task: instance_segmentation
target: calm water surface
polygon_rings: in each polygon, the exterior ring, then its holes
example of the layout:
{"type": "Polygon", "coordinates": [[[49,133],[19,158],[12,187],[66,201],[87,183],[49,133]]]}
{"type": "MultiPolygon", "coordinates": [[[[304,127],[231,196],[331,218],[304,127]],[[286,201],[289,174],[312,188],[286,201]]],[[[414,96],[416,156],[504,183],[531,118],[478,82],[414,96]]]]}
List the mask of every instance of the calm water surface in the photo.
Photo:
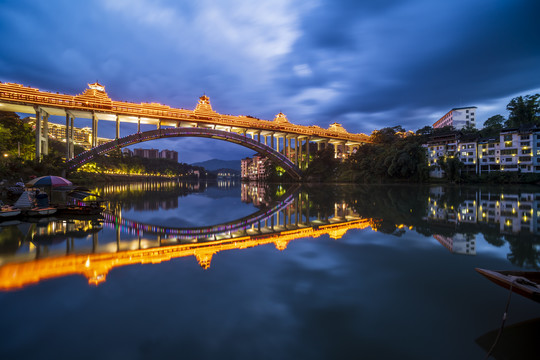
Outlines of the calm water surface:
{"type": "MultiPolygon", "coordinates": [[[[103,219],[45,219],[38,223],[0,223],[0,359],[214,359],[483,359],[494,337],[487,334],[499,328],[509,292],[477,274],[474,268],[537,270],[540,265],[540,187],[481,188],[465,187],[363,186],[259,187],[224,182],[217,184],[144,184],[118,185],[96,189],[107,201],[107,211],[103,219]]],[[[540,305],[515,294],[511,299],[505,334],[518,333],[521,339],[539,339],[540,305]]],[[[522,346],[506,338],[495,358],[527,358],[522,346]]],[[[526,351],[539,351],[537,343],[526,351]]]]}

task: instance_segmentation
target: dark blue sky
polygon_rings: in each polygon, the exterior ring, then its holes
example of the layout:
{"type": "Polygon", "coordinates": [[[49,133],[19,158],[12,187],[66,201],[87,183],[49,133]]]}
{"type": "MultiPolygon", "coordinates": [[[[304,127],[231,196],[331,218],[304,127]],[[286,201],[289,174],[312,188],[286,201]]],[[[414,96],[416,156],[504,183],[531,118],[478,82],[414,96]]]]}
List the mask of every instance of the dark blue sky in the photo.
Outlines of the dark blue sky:
{"type": "MultiPolygon", "coordinates": [[[[540,92],[540,3],[536,0],[379,0],[375,1],[337,0],[303,1],[277,0],[178,1],[172,0],[105,0],[83,1],[59,0],[38,1],[24,0],[1,0],[0,8],[0,81],[21,83],[42,89],[71,94],[82,93],[89,83],[100,80],[113,100],[140,102],[158,102],[172,106],[192,109],[203,92],[209,96],[214,110],[221,113],[271,119],[282,110],[292,123],[327,127],[337,120],[349,131],[369,133],[382,127],[400,125],[411,130],[430,125],[453,107],[474,105],[478,107],[477,116],[480,125],[490,116],[497,114],[507,115],[505,105],[515,96],[540,92]]],[[[180,151],[180,161],[189,162],[212,158],[235,159],[252,154],[243,148],[214,140],[175,139],[145,143],[138,147],[172,148],[180,151]]],[[[99,136],[114,137],[114,127],[100,123],[99,136]]],[[[121,135],[127,135],[130,129],[121,128],[121,135]]]]}

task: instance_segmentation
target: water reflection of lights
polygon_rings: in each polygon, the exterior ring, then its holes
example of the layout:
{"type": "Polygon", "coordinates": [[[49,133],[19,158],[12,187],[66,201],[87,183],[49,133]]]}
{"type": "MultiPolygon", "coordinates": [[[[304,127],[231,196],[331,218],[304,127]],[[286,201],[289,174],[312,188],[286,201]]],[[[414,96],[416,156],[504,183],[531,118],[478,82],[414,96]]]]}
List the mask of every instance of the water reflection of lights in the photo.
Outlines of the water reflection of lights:
{"type": "Polygon", "coordinates": [[[455,211],[454,206],[449,206],[445,203],[437,206],[437,202],[430,197],[428,199],[428,215],[427,220],[455,223],[494,224],[500,224],[500,231],[503,233],[513,233],[528,232],[534,234],[539,234],[540,211],[535,212],[533,209],[540,209],[540,194],[534,193],[506,194],[485,194],[480,192],[476,194],[478,201],[474,200],[464,200],[455,211]]]}
{"type": "Polygon", "coordinates": [[[46,279],[75,274],[81,274],[87,277],[89,284],[97,285],[105,280],[108,272],[113,268],[128,265],[137,264],[158,263],[176,258],[194,256],[202,268],[206,269],[210,267],[212,256],[221,251],[237,249],[245,249],[257,246],[273,243],[278,250],[285,250],[290,241],[302,238],[315,238],[326,234],[335,239],[340,239],[349,229],[364,229],[375,224],[371,219],[358,219],[344,222],[281,231],[270,234],[258,234],[248,235],[216,241],[142,248],[125,247],[120,251],[115,245],[110,244],[104,248],[100,248],[100,253],[80,254],[69,254],[64,256],[39,258],[31,261],[5,264],[0,268],[0,289],[5,290],[17,289],[46,279]]]}

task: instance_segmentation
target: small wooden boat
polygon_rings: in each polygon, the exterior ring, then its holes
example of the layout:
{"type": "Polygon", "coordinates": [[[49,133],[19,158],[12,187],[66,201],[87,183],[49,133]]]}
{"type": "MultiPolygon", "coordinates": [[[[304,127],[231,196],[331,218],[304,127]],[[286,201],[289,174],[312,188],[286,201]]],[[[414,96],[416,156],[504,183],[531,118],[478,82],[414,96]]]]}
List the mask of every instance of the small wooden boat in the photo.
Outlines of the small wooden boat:
{"type": "Polygon", "coordinates": [[[477,268],[475,270],[495,283],[508,289],[512,288],[512,291],[540,303],[540,271],[496,271],[477,268]]]}
{"type": "Polygon", "coordinates": [[[21,214],[21,209],[14,207],[6,205],[1,207],[0,214],[0,220],[13,218],[21,214]]]}
{"type": "Polygon", "coordinates": [[[28,216],[46,216],[51,215],[57,212],[57,208],[53,207],[46,207],[42,208],[36,207],[37,208],[33,208],[26,210],[25,215],[28,216]]]}

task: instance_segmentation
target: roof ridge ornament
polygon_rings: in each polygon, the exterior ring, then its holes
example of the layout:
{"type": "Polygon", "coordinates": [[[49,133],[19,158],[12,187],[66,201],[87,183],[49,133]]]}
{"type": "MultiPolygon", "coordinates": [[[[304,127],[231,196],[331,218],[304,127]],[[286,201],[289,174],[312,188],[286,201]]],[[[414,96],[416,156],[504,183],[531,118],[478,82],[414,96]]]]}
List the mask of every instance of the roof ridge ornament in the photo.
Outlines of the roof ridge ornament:
{"type": "Polygon", "coordinates": [[[329,130],[338,132],[343,133],[348,133],[348,131],[339,123],[335,122],[329,126],[329,130]]]}
{"type": "Polygon", "coordinates": [[[285,114],[284,115],[281,111],[275,116],[274,121],[274,122],[279,123],[290,123],[287,118],[285,114]]]}
{"type": "Polygon", "coordinates": [[[211,106],[209,97],[204,94],[204,95],[199,98],[198,102],[194,111],[197,112],[210,112],[214,113],[214,112],[211,106]]]}

